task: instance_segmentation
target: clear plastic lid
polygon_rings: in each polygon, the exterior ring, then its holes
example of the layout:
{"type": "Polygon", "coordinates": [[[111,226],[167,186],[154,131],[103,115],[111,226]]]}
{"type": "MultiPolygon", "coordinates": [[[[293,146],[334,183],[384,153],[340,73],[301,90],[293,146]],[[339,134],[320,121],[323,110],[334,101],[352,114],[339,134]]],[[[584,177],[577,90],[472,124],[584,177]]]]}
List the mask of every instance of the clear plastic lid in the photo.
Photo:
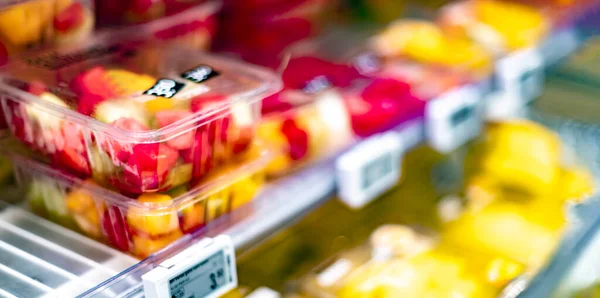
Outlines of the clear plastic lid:
{"type": "Polygon", "coordinates": [[[36,106],[48,113],[85,125],[93,130],[101,130],[105,133],[123,140],[142,142],[159,141],[178,133],[187,126],[203,123],[239,102],[252,103],[278,89],[280,84],[276,76],[265,70],[215,56],[188,51],[184,49],[139,42],[112,44],[93,42],[85,45],[61,48],[23,57],[5,66],[0,88],[14,95],[11,99],[36,106]],[[161,128],[156,115],[165,110],[186,110],[189,115],[161,128]],[[132,128],[117,127],[109,125],[121,117],[133,118],[150,130],[136,131],[132,128]]]}
{"type": "Polygon", "coordinates": [[[0,90],[3,109],[11,133],[31,148],[48,156],[54,165],[80,177],[91,177],[100,184],[113,186],[128,195],[167,190],[190,181],[197,182],[212,170],[234,161],[253,144],[255,126],[260,118],[261,99],[280,88],[280,81],[274,73],[244,64],[182,48],[171,47],[147,41],[112,44],[98,40],[76,47],[65,47],[21,57],[5,67],[5,75],[0,78],[0,90]]]}

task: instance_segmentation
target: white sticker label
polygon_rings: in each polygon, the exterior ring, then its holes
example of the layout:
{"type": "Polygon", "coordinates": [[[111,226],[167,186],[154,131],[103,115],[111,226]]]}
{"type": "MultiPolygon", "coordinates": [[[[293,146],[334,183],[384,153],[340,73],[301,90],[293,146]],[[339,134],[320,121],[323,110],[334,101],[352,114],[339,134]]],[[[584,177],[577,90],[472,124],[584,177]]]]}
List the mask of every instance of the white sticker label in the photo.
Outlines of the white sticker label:
{"type": "Polygon", "coordinates": [[[156,268],[142,276],[145,296],[149,298],[193,298],[204,297],[208,298],[219,297],[237,287],[237,276],[235,264],[235,254],[231,237],[222,235],[212,239],[206,239],[189,247],[162,263],[156,268]]]}
{"type": "Polygon", "coordinates": [[[403,149],[400,134],[394,131],[391,131],[373,136],[361,142],[349,151],[345,153],[336,160],[336,169],[338,181],[338,188],[340,199],[349,206],[353,208],[359,208],[365,205],[395,185],[400,177],[401,171],[401,157],[403,149]]]}
{"type": "Polygon", "coordinates": [[[462,86],[444,93],[438,97],[427,102],[425,115],[426,127],[426,133],[429,144],[435,149],[441,152],[450,152],[474,138],[480,133],[483,121],[482,116],[483,102],[481,90],[478,86],[472,85],[462,86]]]}
{"type": "Polygon", "coordinates": [[[514,52],[498,60],[496,64],[496,86],[507,100],[517,100],[523,107],[542,94],[544,77],[543,66],[543,61],[540,53],[537,48],[529,48],[514,52]]]}
{"type": "Polygon", "coordinates": [[[543,59],[543,64],[547,67],[551,66],[557,63],[561,60],[568,57],[572,53],[577,49],[579,43],[578,38],[574,29],[572,28],[568,28],[554,33],[545,40],[540,47],[540,52],[543,59]]]}

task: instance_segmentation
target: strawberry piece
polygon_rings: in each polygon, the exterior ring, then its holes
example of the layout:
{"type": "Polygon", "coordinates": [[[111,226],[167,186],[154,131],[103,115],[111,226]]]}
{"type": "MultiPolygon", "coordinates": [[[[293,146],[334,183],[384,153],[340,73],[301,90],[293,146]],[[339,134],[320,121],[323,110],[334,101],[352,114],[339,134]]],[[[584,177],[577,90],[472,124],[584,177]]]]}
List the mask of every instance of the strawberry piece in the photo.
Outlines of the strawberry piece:
{"type": "Polygon", "coordinates": [[[67,146],[63,150],[57,151],[53,156],[53,163],[58,166],[65,168],[70,171],[82,176],[86,177],[91,175],[91,170],[89,162],[87,158],[87,152],[79,152],[67,146]]]}
{"type": "Polygon", "coordinates": [[[193,163],[192,180],[196,182],[206,175],[213,167],[212,158],[213,160],[212,151],[212,147],[208,140],[208,135],[206,131],[199,129],[196,134],[192,148],[182,151],[182,157],[186,163],[191,162],[193,163]]]}
{"type": "Polygon", "coordinates": [[[85,9],[82,4],[78,2],[74,2],[65,9],[57,14],[54,18],[53,23],[55,30],[61,32],[65,32],[76,28],[84,22],[85,18],[85,9]]]}
{"type": "Polygon", "coordinates": [[[113,185],[123,192],[136,195],[146,192],[159,190],[160,186],[160,183],[166,179],[166,173],[160,178],[156,171],[139,171],[132,159],[130,159],[125,167],[123,174],[123,181],[112,181],[113,185]]]}
{"type": "Polygon", "coordinates": [[[291,159],[295,161],[299,160],[303,158],[307,155],[309,146],[308,141],[308,136],[307,132],[299,128],[296,123],[293,119],[286,119],[282,124],[281,131],[288,141],[289,147],[289,155],[291,159]]]}
{"type": "MultiPolygon", "coordinates": [[[[130,146],[124,146],[118,141],[108,138],[100,142],[101,147],[107,154],[111,155],[114,153],[118,160],[122,162],[127,162],[131,155],[131,151],[127,149],[130,146]]],[[[132,118],[120,118],[117,120],[110,124],[117,128],[129,131],[135,131],[137,132],[150,130],[147,126],[132,118]]]]}
{"type": "Polygon", "coordinates": [[[130,242],[128,235],[128,229],[126,221],[121,211],[118,207],[114,206],[109,206],[105,211],[102,217],[102,226],[104,234],[108,242],[120,250],[124,251],[128,251],[130,242]]]}
{"type": "Polygon", "coordinates": [[[102,67],[98,66],[81,73],[73,79],[70,85],[71,90],[75,92],[79,97],[77,110],[81,113],[90,116],[94,111],[96,106],[103,101],[109,98],[115,97],[117,94],[111,90],[106,77],[106,70],[102,67]]]}
{"type": "MultiPolygon", "coordinates": [[[[175,122],[190,116],[192,115],[192,113],[185,111],[169,110],[164,111],[156,112],[156,119],[160,128],[162,128],[175,122]]],[[[176,137],[170,139],[166,141],[167,145],[175,149],[179,150],[188,149],[192,147],[194,140],[195,129],[192,129],[176,137]]]]}

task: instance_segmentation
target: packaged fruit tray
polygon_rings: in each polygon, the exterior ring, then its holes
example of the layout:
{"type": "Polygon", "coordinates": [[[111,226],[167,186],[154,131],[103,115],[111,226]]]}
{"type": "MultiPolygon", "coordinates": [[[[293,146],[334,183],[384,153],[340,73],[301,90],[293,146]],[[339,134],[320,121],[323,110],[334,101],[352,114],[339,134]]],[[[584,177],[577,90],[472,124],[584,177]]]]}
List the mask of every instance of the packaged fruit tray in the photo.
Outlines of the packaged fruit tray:
{"type": "Polygon", "coordinates": [[[91,177],[101,185],[115,187],[124,194],[133,195],[149,192],[164,191],[189,182],[196,184],[211,171],[231,160],[250,148],[255,136],[255,125],[260,117],[260,100],[278,89],[280,82],[274,74],[263,69],[186,49],[169,47],[145,42],[114,44],[92,42],[76,47],[62,48],[22,58],[8,65],[0,82],[0,94],[7,122],[13,135],[30,147],[48,156],[54,166],[83,178],[91,177]]]}
{"type": "Polygon", "coordinates": [[[91,0],[11,0],[0,3],[0,65],[4,64],[8,56],[33,47],[51,43],[64,44],[80,41],[90,35],[94,27],[95,19],[91,0]]]}
{"type": "Polygon", "coordinates": [[[110,34],[113,40],[131,40],[136,39],[153,40],[156,42],[166,42],[190,49],[203,50],[205,51],[210,49],[214,37],[216,33],[218,22],[216,15],[221,7],[220,3],[216,1],[210,1],[187,9],[178,13],[171,15],[149,22],[142,24],[111,27],[104,30],[104,34],[110,34]]]}
{"type": "Polygon", "coordinates": [[[129,198],[98,185],[89,179],[81,179],[74,176],[62,173],[44,164],[14,153],[8,153],[13,164],[18,187],[23,194],[23,198],[34,212],[48,219],[141,258],[145,258],[186,234],[201,228],[214,219],[239,207],[253,199],[261,189],[264,179],[263,168],[272,156],[259,145],[246,154],[245,160],[227,166],[211,174],[202,184],[190,187],[183,185],[164,193],[144,193],[135,198],[129,198]]]}

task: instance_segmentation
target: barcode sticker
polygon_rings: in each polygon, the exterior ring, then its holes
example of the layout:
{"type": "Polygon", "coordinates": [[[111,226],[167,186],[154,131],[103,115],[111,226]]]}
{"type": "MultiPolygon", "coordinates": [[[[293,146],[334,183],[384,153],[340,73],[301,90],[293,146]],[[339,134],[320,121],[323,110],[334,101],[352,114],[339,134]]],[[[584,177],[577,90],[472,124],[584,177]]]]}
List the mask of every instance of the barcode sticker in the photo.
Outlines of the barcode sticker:
{"type": "Polygon", "coordinates": [[[508,99],[514,98],[524,106],[541,95],[543,87],[544,76],[543,67],[543,59],[538,49],[534,47],[521,50],[512,53],[498,60],[496,64],[496,72],[497,86],[500,92],[503,92],[508,99]]]}
{"type": "Polygon", "coordinates": [[[227,236],[221,235],[213,239],[205,239],[185,249],[173,257],[162,263],[156,268],[142,276],[145,297],[152,298],[216,298],[228,292],[237,286],[237,278],[234,247],[231,238],[227,236]]]}
{"type": "Polygon", "coordinates": [[[474,138],[480,133],[483,119],[482,120],[483,103],[481,89],[473,84],[456,88],[445,93],[434,99],[428,101],[425,114],[426,128],[426,134],[429,144],[435,149],[441,152],[450,152],[474,138]]]}
{"type": "Polygon", "coordinates": [[[336,160],[336,170],[339,196],[342,201],[352,208],[359,208],[365,205],[395,185],[400,177],[401,173],[401,158],[403,150],[401,138],[399,133],[395,131],[390,131],[385,133],[373,136],[361,142],[349,151],[345,153],[336,160]]]}
{"type": "Polygon", "coordinates": [[[543,61],[545,67],[549,67],[557,63],[566,58],[578,48],[579,42],[576,32],[573,28],[567,28],[553,33],[541,44],[540,51],[543,61]]]}

